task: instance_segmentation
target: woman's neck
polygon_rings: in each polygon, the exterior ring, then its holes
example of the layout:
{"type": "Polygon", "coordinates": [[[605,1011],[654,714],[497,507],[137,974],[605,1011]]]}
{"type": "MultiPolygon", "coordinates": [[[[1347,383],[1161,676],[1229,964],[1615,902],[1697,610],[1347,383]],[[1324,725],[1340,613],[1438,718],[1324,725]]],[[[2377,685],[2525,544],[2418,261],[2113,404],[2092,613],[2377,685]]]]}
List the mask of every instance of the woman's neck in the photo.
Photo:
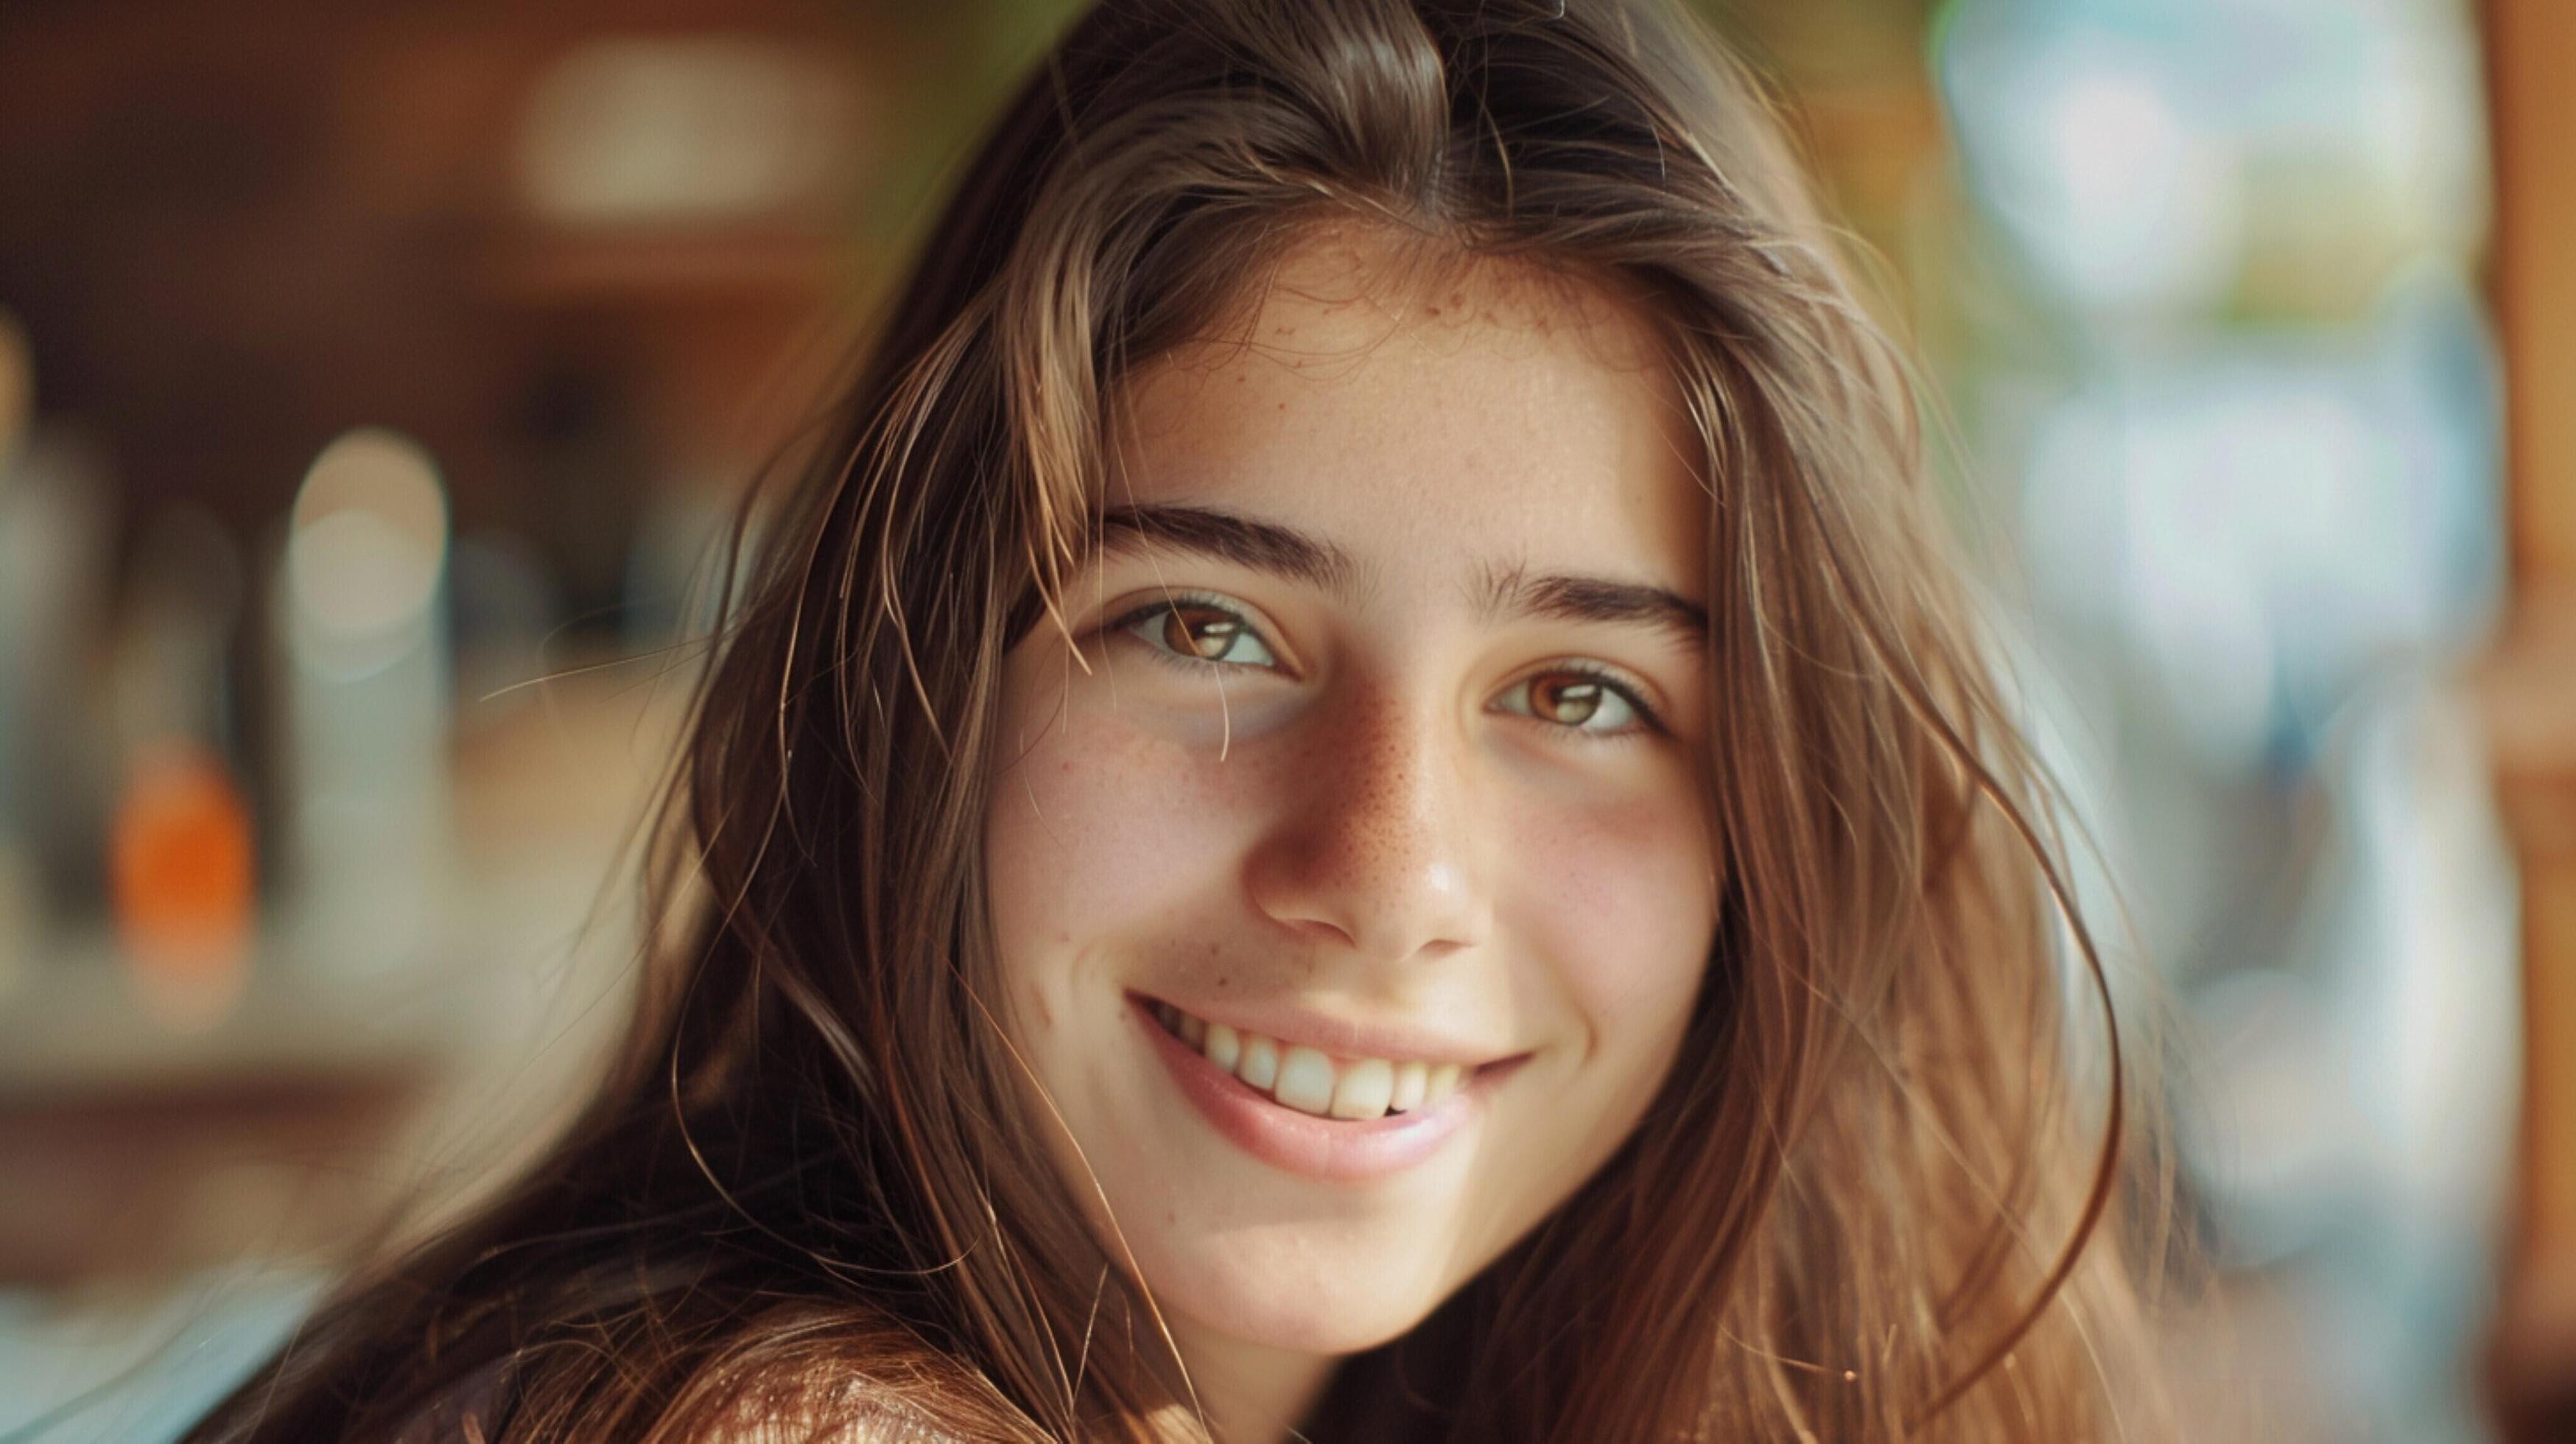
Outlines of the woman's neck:
{"type": "Polygon", "coordinates": [[[1297,1437],[1292,1430],[1317,1404],[1339,1361],[1335,1357],[1275,1349],[1224,1337],[1174,1319],[1169,1322],[1187,1366],[1190,1380],[1217,1444],[1274,1444],[1297,1437]]]}

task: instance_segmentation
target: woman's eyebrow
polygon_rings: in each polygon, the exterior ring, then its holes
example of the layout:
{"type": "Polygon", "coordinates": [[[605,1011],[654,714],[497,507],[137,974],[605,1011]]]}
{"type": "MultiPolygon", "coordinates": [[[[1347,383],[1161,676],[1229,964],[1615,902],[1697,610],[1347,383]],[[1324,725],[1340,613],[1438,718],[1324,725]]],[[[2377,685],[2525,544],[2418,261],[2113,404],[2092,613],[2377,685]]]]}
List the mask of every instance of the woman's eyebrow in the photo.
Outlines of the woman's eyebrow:
{"type": "Polygon", "coordinates": [[[1576,622],[1641,623],[1668,633],[1676,643],[1693,651],[1705,647],[1710,627],[1705,608],[1667,587],[1595,577],[1559,574],[1530,576],[1523,567],[1489,568],[1478,596],[1479,610],[1489,616],[1531,616],[1576,622]]]}
{"type": "Polygon", "coordinates": [[[1145,545],[1194,552],[1313,586],[1347,599],[1355,592],[1359,569],[1353,558],[1338,546],[1294,529],[1211,508],[1170,504],[1148,504],[1109,509],[1101,517],[1101,548],[1107,554],[1145,545]]]}
{"type": "MultiPolygon", "coordinates": [[[[1337,545],[1290,527],[1212,508],[1177,504],[1143,504],[1110,509],[1101,516],[1101,548],[1107,554],[1144,546],[1193,552],[1316,587],[1346,600],[1353,598],[1360,569],[1353,557],[1337,545]]],[[[1522,567],[1489,567],[1478,591],[1478,610],[1488,617],[1540,617],[1574,622],[1641,623],[1669,633],[1676,643],[1695,650],[1705,645],[1709,625],[1705,608],[1667,587],[1588,576],[1560,574],[1532,576],[1522,567]]]]}

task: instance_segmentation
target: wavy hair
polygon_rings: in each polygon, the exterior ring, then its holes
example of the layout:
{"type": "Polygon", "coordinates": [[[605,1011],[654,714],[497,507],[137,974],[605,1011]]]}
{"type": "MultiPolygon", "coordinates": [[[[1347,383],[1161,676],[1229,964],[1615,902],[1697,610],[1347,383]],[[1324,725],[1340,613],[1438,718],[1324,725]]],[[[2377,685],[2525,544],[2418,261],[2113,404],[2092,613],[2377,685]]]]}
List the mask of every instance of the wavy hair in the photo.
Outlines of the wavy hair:
{"type": "Polygon", "coordinates": [[[579,1120],[502,1196],[425,1243],[361,1268],[288,1347],[195,1431],[200,1442],[375,1438],[467,1420],[496,1440],[927,1437],[987,1440],[1195,1437],[1196,1416],[1145,1282],[1082,1222],[999,1030],[980,841],[1004,654],[1060,625],[1055,599],[1093,546],[1120,382],[1153,357],[1222,329],[1290,246],[1319,225],[1371,226],[1429,255],[1513,259],[1616,287],[1648,317],[1690,412],[1709,494],[1711,773],[1721,864],[1720,927],[1679,1065],[1635,1134],[1580,1191],[1407,1335],[1343,1364],[1309,1428],[1321,1440],[2082,1440],[2167,1432],[2148,1357],[2139,1247],[2165,1209],[2120,1153],[2138,1118],[2095,951],[2069,905],[2041,781],[2000,698],[1926,476],[1916,401],[1898,352],[1867,317],[1770,105],[1724,49],[1672,4],[1649,0],[1107,0],[1065,33],[974,156],[835,408],[814,463],[781,472],[694,707],[651,868],[659,910],[632,1030],[579,1120]],[[2070,1021],[2108,1046],[2070,1053],[2070,1021]]]}

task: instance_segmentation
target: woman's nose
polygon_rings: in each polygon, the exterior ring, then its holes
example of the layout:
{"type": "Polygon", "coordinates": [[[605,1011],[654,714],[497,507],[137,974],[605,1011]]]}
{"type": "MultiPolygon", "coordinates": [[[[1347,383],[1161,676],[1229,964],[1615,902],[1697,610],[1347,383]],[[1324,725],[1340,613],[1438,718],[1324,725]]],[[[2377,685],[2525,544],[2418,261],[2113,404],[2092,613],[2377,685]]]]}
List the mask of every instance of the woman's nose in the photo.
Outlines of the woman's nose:
{"type": "Polygon", "coordinates": [[[1384,699],[1344,711],[1341,724],[1318,720],[1301,729],[1298,753],[1279,786],[1277,815],[1247,859],[1247,885],[1256,907],[1291,931],[1326,944],[1338,943],[1374,960],[1395,961],[1477,945],[1491,932],[1492,902],[1478,819],[1474,755],[1453,719],[1428,705],[1384,699]]]}

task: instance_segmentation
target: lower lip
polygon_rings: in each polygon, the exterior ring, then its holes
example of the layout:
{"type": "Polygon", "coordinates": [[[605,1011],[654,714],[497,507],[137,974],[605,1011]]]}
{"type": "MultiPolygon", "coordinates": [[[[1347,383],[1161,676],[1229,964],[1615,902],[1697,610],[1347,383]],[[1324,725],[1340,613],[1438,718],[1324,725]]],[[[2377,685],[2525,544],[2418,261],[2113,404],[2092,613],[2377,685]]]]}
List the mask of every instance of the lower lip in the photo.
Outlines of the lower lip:
{"type": "Polygon", "coordinates": [[[1149,1002],[1131,997],[1128,1011],[1188,1099],[1218,1131],[1254,1157],[1284,1171],[1324,1181],[1354,1183],[1386,1178],[1424,1161],[1484,1110],[1488,1093],[1521,1059],[1486,1065],[1447,1099],[1419,1110],[1367,1120],[1344,1121],[1313,1116],[1281,1105],[1216,1066],[1154,1019],[1149,1002]]]}

